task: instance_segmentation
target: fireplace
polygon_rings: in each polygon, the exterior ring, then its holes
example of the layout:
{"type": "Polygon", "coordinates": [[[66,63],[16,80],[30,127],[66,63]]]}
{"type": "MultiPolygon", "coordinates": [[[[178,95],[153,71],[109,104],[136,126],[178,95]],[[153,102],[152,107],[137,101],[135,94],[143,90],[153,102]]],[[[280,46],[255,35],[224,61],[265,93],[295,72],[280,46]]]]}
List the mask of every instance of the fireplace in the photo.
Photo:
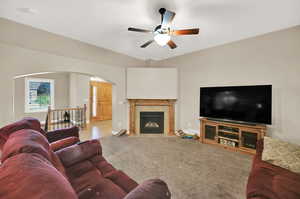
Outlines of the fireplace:
{"type": "Polygon", "coordinates": [[[164,132],[164,112],[140,112],[140,133],[143,134],[163,134],[164,132]]]}
{"type": "Polygon", "coordinates": [[[152,134],[170,136],[174,135],[174,130],[175,126],[174,121],[174,111],[175,113],[174,107],[175,99],[129,99],[130,108],[129,127],[129,135],[150,135],[152,134]]]}

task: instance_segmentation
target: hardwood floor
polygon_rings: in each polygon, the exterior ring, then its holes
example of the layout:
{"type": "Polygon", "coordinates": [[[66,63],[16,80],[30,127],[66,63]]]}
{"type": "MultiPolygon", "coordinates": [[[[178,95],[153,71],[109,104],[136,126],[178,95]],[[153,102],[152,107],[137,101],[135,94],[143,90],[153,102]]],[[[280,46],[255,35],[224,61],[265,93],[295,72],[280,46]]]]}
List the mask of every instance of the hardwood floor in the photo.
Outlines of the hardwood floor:
{"type": "Polygon", "coordinates": [[[112,122],[111,120],[107,120],[105,121],[101,121],[91,122],[88,124],[86,129],[80,131],[80,139],[81,141],[93,139],[98,139],[112,135],[112,122]]]}

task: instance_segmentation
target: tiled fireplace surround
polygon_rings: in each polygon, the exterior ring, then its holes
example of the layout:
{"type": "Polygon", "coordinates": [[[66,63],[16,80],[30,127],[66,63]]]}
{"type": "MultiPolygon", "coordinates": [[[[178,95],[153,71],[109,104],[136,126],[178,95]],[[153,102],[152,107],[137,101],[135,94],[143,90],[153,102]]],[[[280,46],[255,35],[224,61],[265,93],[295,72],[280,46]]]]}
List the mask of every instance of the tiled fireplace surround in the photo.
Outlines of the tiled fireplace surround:
{"type": "Polygon", "coordinates": [[[174,117],[175,113],[173,112],[175,111],[174,107],[175,99],[128,99],[130,106],[129,115],[130,113],[129,122],[129,135],[140,135],[140,112],[164,112],[164,134],[162,135],[169,136],[174,135],[174,130],[175,126],[174,117]]]}

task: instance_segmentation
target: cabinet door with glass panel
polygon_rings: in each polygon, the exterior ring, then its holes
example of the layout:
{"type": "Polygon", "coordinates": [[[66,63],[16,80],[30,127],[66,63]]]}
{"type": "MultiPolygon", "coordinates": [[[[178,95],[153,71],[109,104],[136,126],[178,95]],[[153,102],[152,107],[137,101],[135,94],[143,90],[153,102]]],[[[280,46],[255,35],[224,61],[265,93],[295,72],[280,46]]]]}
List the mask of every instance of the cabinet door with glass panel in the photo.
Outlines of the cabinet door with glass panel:
{"type": "Polygon", "coordinates": [[[213,124],[205,124],[203,128],[204,128],[203,131],[204,134],[203,138],[203,142],[208,142],[206,143],[213,142],[217,142],[217,136],[218,126],[213,124]]]}
{"type": "Polygon", "coordinates": [[[261,131],[257,129],[257,130],[254,129],[242,128],[240,130],[240,148],[243,150],[251,152],[255,152],[256,150],[256,145],[258,140],[261,139],[261,131]]]}

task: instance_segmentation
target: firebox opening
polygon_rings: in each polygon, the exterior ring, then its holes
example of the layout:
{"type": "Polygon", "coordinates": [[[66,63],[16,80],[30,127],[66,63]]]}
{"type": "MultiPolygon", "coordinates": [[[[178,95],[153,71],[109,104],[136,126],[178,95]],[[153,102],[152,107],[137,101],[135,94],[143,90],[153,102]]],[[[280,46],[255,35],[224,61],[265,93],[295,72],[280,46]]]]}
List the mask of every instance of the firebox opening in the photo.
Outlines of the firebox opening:
{"type": "Polygon", "coordinates": [[[164,132],[164,112],[140,112],[140,133],[143,134],[163,134],[164,132]]]}

